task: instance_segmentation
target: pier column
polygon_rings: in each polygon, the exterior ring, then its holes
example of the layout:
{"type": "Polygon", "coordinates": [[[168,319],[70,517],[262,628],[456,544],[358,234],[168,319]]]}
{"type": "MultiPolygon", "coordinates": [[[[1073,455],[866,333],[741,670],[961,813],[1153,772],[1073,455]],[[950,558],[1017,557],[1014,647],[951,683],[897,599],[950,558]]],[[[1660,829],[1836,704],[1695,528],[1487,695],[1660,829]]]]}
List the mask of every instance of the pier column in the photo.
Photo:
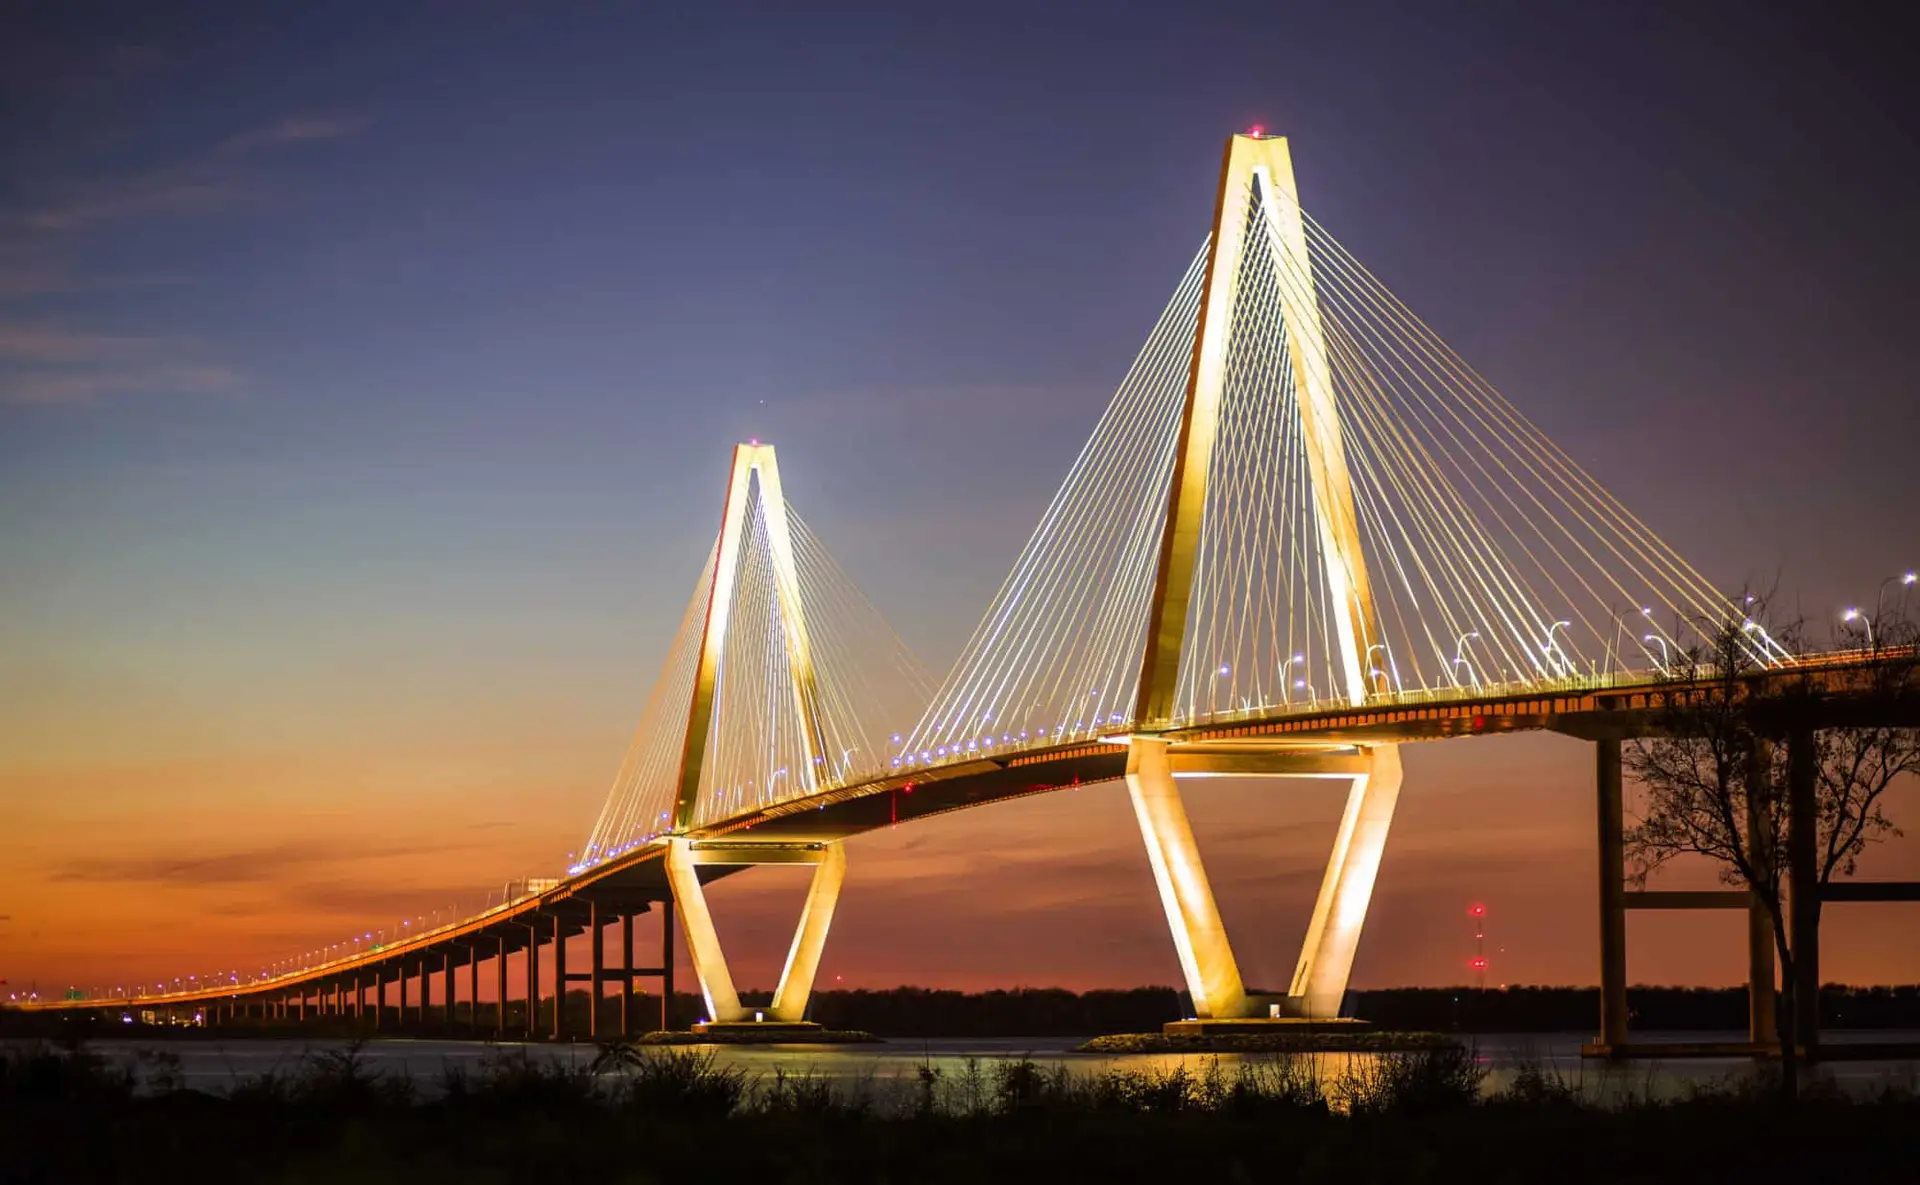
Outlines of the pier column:
{"type": "Polygon", "coordinates": [[[661,919],[661,980],[660,1029],[664,1031],[670,1030],[675,990],[675,979],[674,902],[670,899],[660,903],[661,919]]]}
{"type": "Polygon", "coordinates": [[[1242,980],[1211,891],[1172,770],[1168,743],[1157,738],[1135,737],[1130,741],[1125,779],[1196,1016],[1203,1019],[1247,1016],[1249,1007],[1242,980]]]}
{"type": "Polygon", "coordinates": [[[588,1034],[590,1039],[598,1040],[601,1030],[599,1018],[603,993],[604,935],[605,920],[597,903],[589,901],[590,959],[588,1034]]]}
{"type": "Polygon", "coordinates": [[[567,927],[562,914],[556,910],[552,920],[553,952],[555,985],[554,1000],[554,1014],[551,1032],[555,1041],[567,1040],[568,1034],[566,1007],[568,986],[567,969],[567,927]]]}
{"type": "Polygon", "coordinates": [[[1789,940],[1794,972],[1795,1037],[1810,1061],[1816,1057],[1819,1034],[1819,988],[1820,982],[1818,856],[1818,815],[1814,737],[1811,727],[1795,727],[1788,740],[1788,838],[1789,940]]]}
{"type": "MultiPolygon", "coordinates": [[[[1777,1043],[1775,940],[1771,917],[1759,893],[1752,893],[1748,908],[1749,998],[1750,1042],[1758,1047],[1777,1043]]],[[[1747,775],[1747,827],[1749,858],[1756,883],[1769,883],[1774,856],[1771,848],[1775,810],[1773,788],[1773,750],[1770,743],[1761,739],[1750,754],[1747,775]]]]}
{"type": "Polygon", "coordinates": [[[507,969],[508,947],[506,936],[502,935],[498,939],[498,946],[496,958],[496,988],[497,1010],[495,1031],[497,1035],[504,1037],[507,1025],[506,1014],[508,999],[508,976],[507,969]]]}
{"type": "Polygon", "coordinates": [[[619,1033],[624,1038],[634,1037],[632,1008],[633,1000],[634,944],[634,913],[630,910],[621,912],[618,925],[621,941],[621,960],[624,973],[621,979],[619,1002],[619,1033]]]}
{"type": "Polygon", "coordinates": [[[1626,992],[1626,915],[1624,841],[1624,806],[1622,780],[1621,740],[1612,738],[1596,742],[1596,775],[1599,864],[1600,956],[1600,1044],[1611,1049],[1625,1045],[1628,1036],[1626,992]]]}
{"type": "Polygon", "coordinates": [[[539,1001],[539,945],[540,939],[537,922],[528,924],[528,941],[526,950],[525,979],[526,1012],[525,1027],[526,1039],[535,1040],[539,1035],[538,1005],[539,1001]]]}
{"type": "Polygon", "coordinates": [[[467,946],[468,991],[469,995],[468,1028],[476,1033],[480,1026],[478,1007],[479,1001],[478,990],[480,957],[476,940],[467,946]]]}
{"type": "Polygon", "coordinates": [[[1366,749],[1367,771],[1354,778],[1289,995],[1291,1006],[1310,1019],[1339,1017],[1402,783],[1402,772],[1397,745],[1382,745],[1366,749]]]}
{"type": "Polygon", "coordinates": [[[843,843],[835,842],[825,845],[820,862],[815,867],[800,920],[768,1014],[772,1020],[791,1023],[803,1020],[845,874],[846,858],[843,843]]]}
{"type": "Polygon", "coordinates": [[[699,880],[689,840],[681,838],[670,839],[666,860],[666,871],[673,895],[682,915],[690,956],[706,1004],[707,1018],[715,1022],[741,1021],[745,1016],[727,966],[699,880]]]}

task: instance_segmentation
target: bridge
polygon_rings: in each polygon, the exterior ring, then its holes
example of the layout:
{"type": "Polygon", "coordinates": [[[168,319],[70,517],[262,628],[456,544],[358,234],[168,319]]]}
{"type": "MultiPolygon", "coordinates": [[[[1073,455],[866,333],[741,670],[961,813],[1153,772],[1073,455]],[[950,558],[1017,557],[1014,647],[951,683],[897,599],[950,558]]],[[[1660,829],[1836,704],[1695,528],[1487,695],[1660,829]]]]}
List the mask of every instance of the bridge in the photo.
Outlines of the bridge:
{"type": "MultiPolygon", "coordinates": [[[[40,1008],[157,1010],[209,1019],[351,1017],[386,1025],[396,991],[401,1022],[478,1028],[481,966],[490,963],[499,1032],[517,986],[526,1036],[573,1037],[563,998],[577,984],[594,1000],[583,1036],[635,1031],[634,983],[658,979],[666,1027],[677,917],[710,1025],[801,1022],[847,871],[847,840],[871,830],[1089,782],[1125,780],[1196,1018],[1337,1017],[1402,785],[1400,746],[1488,732],[1551,729],[1593,742],[1601,879],[1602,1045],[1626,1043],[1624,918],[1631,907],[1758,908],[1744,893],[1628,894],[1622,857],[1621,740],[1653,729],[1659,706],[1689,692],[1685,657],[1706,624],[1740,611],[1453,351],[1300,206],[1287,140],[1250,132],[1227,141],[1211,228],[952,671],[936,684],[784,497],[774,447],[754,441],[734,449],[718,532],[608,798],[573,867],[474,916],[280,972],[107,998],[40,1001],[40,1008]],[[1293,979],[1283,995],[1250,991],[1240,973],[1182,802],[1182,783],[1204,777],[1337,780],[1349,790],[1293,979]],[[743,1007],[704,896],[714,878],[771,863],[811,866],[813,878],[770,1007],[743,1007]],[[654,912],[661,926],[659,964],[635,966],[635,919],[654,912]],[[541,1022],[542,961],[551,964],[554,1006],[541,1022]],[[569,966],[569,941],[587,935],[586,968],[569,966]],[[608,987],[618,990],[617,1020],[603,1019],[608,987]]],[[[1863,617],[1866,646],[1827,654],[1795,653],[1750,621],[1740,641],[1760,678],[1812,679],[1837,689],[1884,656],[1863,617]]],[[[1751,982],[1773,985],[1771,933],[1752,926],[1751,982]]],[[[1756,1002],[1754,1041],[1773,1030],[1756,1002]]],[[[1798,963],[1817,985],[1818,956],[1798,963]]]]}

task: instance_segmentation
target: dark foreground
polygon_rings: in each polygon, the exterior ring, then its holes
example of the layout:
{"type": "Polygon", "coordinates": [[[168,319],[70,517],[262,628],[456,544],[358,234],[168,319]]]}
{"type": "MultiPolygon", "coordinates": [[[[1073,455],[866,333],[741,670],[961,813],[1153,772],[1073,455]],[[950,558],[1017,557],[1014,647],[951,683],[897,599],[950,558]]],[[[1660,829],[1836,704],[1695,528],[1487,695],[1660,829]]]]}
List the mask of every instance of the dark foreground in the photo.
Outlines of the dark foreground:
{"type": "Polygon", "coordinates": [[[428,1085],[374,1073],[354,1049],[312,1055],[296,1071],[250,1079],[218,1095],[184,1089],[164,1053],[147,1055],[139,1074],[82,1050],[26,1049],[0,1056],[0,1181],[213,1181],[710,1182],[1217,1182],[1492,1181],[1611,1182],[1908,1181],[1920,1159],[1920,1096],[1894,1087],[1865,1102],[1823,1096],[1818,1090],[1788,1108],[1764,1079],[1730,1080],[1675,1101],[1591,1107],[1555,1076],[1527,1070],[1502,1092],[1484,1094],[1481,1070],[1464,1050],[1392,1056],[1322,1082],[1308,1061],[1284,1059],[1234,1067],[1078,1075],[1021,1061],[922,1073],[915,1081],[855,1088],[802,1074],[754,1078],[703,1053],[609,1047],[592,1067],[570,1067],[506,1052],[428,1085]]]}

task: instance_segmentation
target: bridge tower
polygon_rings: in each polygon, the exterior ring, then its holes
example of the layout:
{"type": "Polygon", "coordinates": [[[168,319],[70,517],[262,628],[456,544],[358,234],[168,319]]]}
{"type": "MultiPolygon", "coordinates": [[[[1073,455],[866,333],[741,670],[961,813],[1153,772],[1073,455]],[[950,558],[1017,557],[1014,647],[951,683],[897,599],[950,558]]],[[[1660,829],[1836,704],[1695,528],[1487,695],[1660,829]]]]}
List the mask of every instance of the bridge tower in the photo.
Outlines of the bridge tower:
{"type": "Polygon", "coordinates": [[[1175,448],[1174,465],[1152,597],[1126,779],[1197,1016],[1222,1019],[1264,1014],[1263,1001],[1248,996],[1219,916],[1175,780],[1175,773],[1351,777],[1351,788],[1284,1011],[1309,1018],[1338,1015],[1401,782],[1397,746],[1383,745],[1313,753],[1267,749],[1265,762],[1245,745],[1214,753],[1188,751],[1161,738],[1175,724],[1176,694],[1225,382],[1230,337],[1241,302],[1242,261],[1248,251],[1268,252],[1281,286],[1281,328],[1288,341],[1300,435],[1307,457],[1318,552],[1332,604],[1343,695],[1356,706],[1369,696],[1366,656],[1380,636],[1359,531],[1330,365],[1287,141],[1254,133],[1231,136],[1226,146],[1175,448]]]}
{"type": "Polygon", "coordinates": [[[734,600],[750,517],[756,501],[765,533],[794,700],[798,707],[804,748],[801,775],[810,790],[817,787],[824,751],[818,691],[785,503],[773,446],[755,442],[736,446],[702,629],[673,808],[673,833],[665,858],[668,882],[684,928],[690,957],[711,1021],[725,1024],[749,1019],[741,1005],[704,894],[699,868],[718,865],[813,864],[813,879],[769,1015],[772,1020],[790,1023],[802,1021],[844,876],[845,856],[842,841],[762,843],[691,839],[684,834],[694,825],[734,600]]]}

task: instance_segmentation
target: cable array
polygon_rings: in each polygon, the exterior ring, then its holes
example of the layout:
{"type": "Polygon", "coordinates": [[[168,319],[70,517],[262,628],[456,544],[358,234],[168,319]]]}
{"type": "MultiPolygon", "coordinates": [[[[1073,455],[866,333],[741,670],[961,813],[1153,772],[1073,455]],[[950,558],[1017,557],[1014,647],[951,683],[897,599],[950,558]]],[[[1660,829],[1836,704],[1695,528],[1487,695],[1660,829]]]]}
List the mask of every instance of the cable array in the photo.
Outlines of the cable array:
{"type": "Polygon", "coordinates": [[[904,727],[924,706],[933,688],[929,675],[789,504],[786,510],[800,620],[786,620],[775,548],[761,485],[756,476],[749,484],[731,592],[724,615],[708,613],[719,543],[711,550],[670,651],[581,860],[582,869],[671,833],[705,631],[723,630],[714,676],[711,716],[690,825],[698,827],[818,791],[870,779],[887,769],[904,727]]]}
{"type": "Polygon", "coordinates": [[[711,547],[668,652],[668,656],[650,692],[629,745],[576,868],[589,866],[623,853],[671,830],[672,812],[686,734],[718,547],[711,547]]]}
{"type": "MultiPolygon", "coordinates": [[[[1664,668],[1680,653],[1684,622],[1716,619],[1728,606],[1716,590],[1453,351],[1312,218],[1257,179],[1225,207],[1246,233],[1234,280],[1223,375],[1173,713],[1164,726],[1326,707],[1617,679],[1664,668]],[[1371,596],[1336,605],[1328,564],[1363,573],[1371,596]],[[1285,218],[1298,218],[1304,250],[1288,246],[1285,218]],[[1315,471],[1345,470],[1344,500],[1333,477],[1316,486],[1315,471]],[[1341,636],[1343,620],[1353,622],[1350,655],[1341,636]],[[1333,412],[1310,417],[1302,402],[1333,412]]],[[[895,760],[908,769],[1130,730],[1209,246],[1197,256],[959,660],[895,760]]],[[[1756,626],[1752,646],[1765,662],[1787,655],[1756,626]]]]}
{"type": "Polygon", "coordinates": [[[896,755],[897,765],[916,765],[1123,730],[1134,710],[1147,619],[1207,251],[1204,247],[1192,263],[962,654],[929,708],[896,755]]]}
{"type": "MultiPolygon", "coordinates": [[[[1323,351],[1372,603],[1356,648],[1367,701],[1609,678],[1664,667],[1681,647],[1681,622],[1716,619],[1728,609],[1723,596],[1454,352],[1312,218],[1303,214],[1307,258],[1289,250],[1270,210],[1279,193],[1249,196],[1250,243],[1245,251],[1178,696],[1178,719],[1193,721],[1342,702],[1350,690],[1335,641],[1316,508],[1301,429],[1300,351],[1323,351]]],[[[1753,644],[1763,660],[1785,656],[1761,634],[1753,644]]]]}

